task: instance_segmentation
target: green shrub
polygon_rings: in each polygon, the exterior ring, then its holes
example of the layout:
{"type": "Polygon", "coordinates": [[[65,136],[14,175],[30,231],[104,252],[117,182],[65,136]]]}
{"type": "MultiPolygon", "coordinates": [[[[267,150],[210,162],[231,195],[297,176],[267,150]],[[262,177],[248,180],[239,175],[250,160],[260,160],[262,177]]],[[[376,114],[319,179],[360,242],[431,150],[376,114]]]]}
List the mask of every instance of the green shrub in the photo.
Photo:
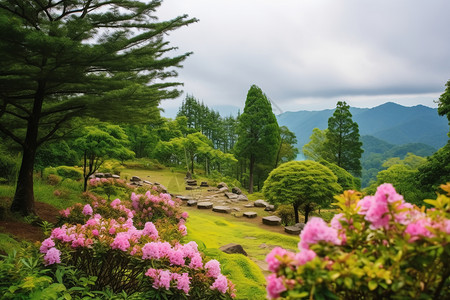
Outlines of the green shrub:
{"type": "Polygon", "coordinates": [[[58,175],[64,178],[67,178],[75,180],[80,180],[83,176],[83,172],[78,169],[74,167],[66,166],[59,166],[55,168],[56,170],[57,175],[58,175]]]}
{"type": "Polygon", "coordinates": [[[139,159],[130,160],[123,162],[123,166],[126,168],[133,169],[156,170],[161,170],[165,168],[164,165],[160,164],[158,160],[154,159],[144,158],[137,158],[139,159]]]}
{"type": "Polygon", "coordinates": [[[1,178],[7,183],[14,183],[16,178],[19,166],[19,159],[13,157],[5,152],[0,151],[0,178],[1,178]]]}
{"type": "Polygon", "coordinates": [[[293,207],[290,205],[279,205],[276,210],[275,213],[277,216],[281,218],[281,223],[284,225],[291,225],[295,224],[295,217],[293,207]]]}

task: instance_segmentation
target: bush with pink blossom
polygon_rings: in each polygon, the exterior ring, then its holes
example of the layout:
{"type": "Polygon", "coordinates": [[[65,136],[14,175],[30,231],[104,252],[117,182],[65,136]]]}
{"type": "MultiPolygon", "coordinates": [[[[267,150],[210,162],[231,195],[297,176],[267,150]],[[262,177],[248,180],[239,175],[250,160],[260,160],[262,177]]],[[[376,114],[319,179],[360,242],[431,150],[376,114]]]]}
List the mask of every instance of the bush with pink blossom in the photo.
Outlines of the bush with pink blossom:
{"type": "Polygon", "coordinates": [[[447,194],[438,196],[436,200],[424,200],[435,207],[430,209],[419,208],[405,201],[389,183],[379,186],[375,195],[361,198],[361,192],[347,191],[336,199],[336,204],[342,212],[335,215],[329,224],[319,218],[312,218],[306,225],[300,235],[299,252],[295,253],[277,247],[265,257],[272,274],[267,277],[267,291],[269,299],[299,299],[303,298],[320,299],[450,299],[450,184],[440,186],[447,194]]]}

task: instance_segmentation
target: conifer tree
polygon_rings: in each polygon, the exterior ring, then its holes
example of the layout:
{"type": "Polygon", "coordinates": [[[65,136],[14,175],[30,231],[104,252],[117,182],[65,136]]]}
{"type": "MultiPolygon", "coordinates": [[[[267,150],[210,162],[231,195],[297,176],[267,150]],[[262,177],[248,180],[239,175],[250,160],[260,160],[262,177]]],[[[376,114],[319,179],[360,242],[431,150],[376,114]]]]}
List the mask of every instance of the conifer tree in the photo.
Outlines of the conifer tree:
{"type": "Polygon", "coordinates": [[[93,1],[79,0],[63,1],[41,0],[0,0],[0,131],[22,146],[23,157],[11,210],[27,214],[34,212],[33,169],[37,148],[60,132],[68,120],[77,115],[94,116],[103,120],[128,121],[145,120],[159,114],[158,105],[161,100],[177,97],[180,93],[176,88],[180,83],[166,81],[177,75],[172,67],[179,67],[189,54],[187,53],[172,57],[168,52],[173,49],[163,38],[166,33],[196,21],[184,15],[168,21],[158,22],[153,12],[161,5],[161,1],[115,0],[99,0],[93,1]]]}
{"type": "Polygon", "coordinates": [[[326,134],[326,140],[324,146],[328,155],[325,159],[346,170],[356,176],[361,176],[361,165],[360,160],[363,152],[362,145],[360,138],[358,124],[352,120],[352,116],[350,112],[350,106],[345,103],[347,102],[338,101],[336,108],[333,114],[328,120],[328,130],[326,134]]]}
{"type": "Polygon", "coordinates": [[[249,175],[249,193],[253,193],[254,170],[257,163],[274,165],[278,149],[281,141],[280,134],[280,130],[269,100],[259,87],[252,85],[248,92],[243,113],[239,117],[237,130],[238,134],[238,138],[235,147],[237,156],[248,161],[249,175]]]}

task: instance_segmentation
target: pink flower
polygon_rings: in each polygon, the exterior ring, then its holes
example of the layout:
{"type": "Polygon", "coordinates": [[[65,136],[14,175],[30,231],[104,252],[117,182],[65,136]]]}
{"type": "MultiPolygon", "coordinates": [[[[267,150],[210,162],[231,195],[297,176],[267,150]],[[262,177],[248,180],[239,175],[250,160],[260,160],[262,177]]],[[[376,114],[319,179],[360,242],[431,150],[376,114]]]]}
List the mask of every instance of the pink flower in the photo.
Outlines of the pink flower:
{"type": "Polygon", "coordinates": [[[82,213],[85,215],[91,215],[93,214],[93,210],[91,206],[88,204],[86,204],[83,209],[82,213]]]}
{"type": "Polygon", "coordinates": [[[267,277],[267,286],[266,288],[269,300],[270,299],[274,299],[279,297],[282,292],[286,291],[286,287],[284,286],[282,278],[278,278],[276,274],[272,274],[267,277]]]}
{"type": "Polygon", "coordinates": [[[188,218],[189,214],[187,212],[183,212],[181,216],[183,218],[186,220],[188,218]]]}
{"type": "Polygon", "coordinates": [[[293,253],[284,249],[280,247],[276,247],[267,255],[265,260],[268,264],[268,267],[271,272],[277,272],[278,269],[281,263],[277,257],[277,256],[282,257],[287,256],[291,258],[291,260],[294,256],[294,254],[293,253]]]}
{"type": "Polygon", "coordinates": [[[157,279],[155,279],[155,281],[153,285],[156,288],[160,288],[162,287],[166,289],[167,291],[170,287],[171,276],[171,272],[167,270],[159,270],[159,275],[157,279]]]}
{"type": "Polygon", "coordinates": [[[121,202],[120,199],[116,199],[111,202],[110,206],[114,208],[119,205],[120,205],[121,202]]]}
{"type": "Polygon", "coordinates": [[[188,273],[182,273],[181,275],[176,273],[173,273],[172,276],[173,279],[177,281],[177,289],[182,290],[186,294],[188,294],[190,290],[190,278],[188,275],[188,273]]]}
{"type": "Polygon", "coordinates": [[[299,249],[309,249],[309,244],[315,244],[321,241],[328,242],[336,245],[340,245],[341,241],[338,237],[338,233],[336,229],[329,227],[322,218],[313,217],[305,226],[300,235],[299,249]]]}
{"type": "Polygon", "coordinates": [[[169,254],[169,258],[171,265],[177,265],[182,266],[185,264],[184,255],[183,251],[181,249],[179,250],[172,250],[169,254]]]}
{"type": "Polygon", "coordinates": [[[227,291],[228,287],[228,283],[227,278],[223,275],[219,274],[218,276],[210,288],[212,289],[216,289],[222,293],[225,294],[227,291]]]}
{"type": "Polygon", "coordinates": [[[43,253],[47,253],[49,249],[55,246],[55,244],[52,238],[51,237],[46,239],[41,243],[40,252],[43,253]]]}
{"type": "Polygon", "coordinates": [[[189,268],[194,269],[199,269],[203,267],[202,259],[200,254],[198,252],[193,256],[191,258],[191,262],[190,260],[189,268]]]}
{"type": "Polygon", "coordinates": [[[343,228],[341,223],[341,219],[342,220],[346,221],[344,217],[343,219],[343,213],[341,213],[334,215],[334,216],[330,222],[330,225],[331,227],[336,229],[339,230],[343,228]]]}
{"type": "Polygon", "coordinates": [[[149,236],[151,239],[156,240],[159,238],[158,232],[155,226],[152,222],[146,222],[144,226],[144,228],[142,233],[145,235],[149,236]]]}
{"type": "Polygon", "coordinates": [[[114,240],[110,245],[112,249],[119,249],[123,251],[127,251],[127,250],[130,246],[130,244],[128,238],[129,238],[128,234],[124,232],[119,232],[121,233],[118,233],[114,240]]]}
{"type": "Polygon", "coordinates": [[[409,223],[405,230],[405,233],[410,235],[411,237],[409,241],[411,242],[417,240],[420,236],[427,237],[432,237],[433,235],[427,228],[427,227],[431,227],[429,220],[425,219],[420,219],[410,224],[409,223]]]}
{"type": "Polygon", "coordinates": [[[312,260],[316,257],[316,253],[314,251],[307,249],[301,249],[300,252],[295,255],[295,259],[298,264],[299,265],[303,265],[308,262],[312,260]]]}
{"type": "Polygon", "coordinates": [[[55,248],[50,248],[44,257],[45,263],[45,265],[50,265],[56,263],[60,263],[60,254],[61,254],[59,250],[55,248]]]}
{"type": "Polygon", "coordinates": [[[59,211],[59,212],[62,216],[67,218],[68,217],[69,217],[71,211],[70,208],[67,208],[64,210],[59,211]]]}
{"type": "Polygon", "coordinates": [[[97,229],[93,229],[92,232],[92,233],[94,236],[98,236],[99,234],[98,230],[97,229]]]}
{"type": "Polygon", "coordinates": [[[207,276],[211,277],[216,278],[220,275],[221,272],[220,267],[220,263],[216,260],[214,259],[209,261],[205,264],[204,268],[207,269],[207,276]]]}
{"type": "Polygon", "coordinates": [[[179,225],[178,230],[182,235],[182,236],[186,236],[187,234],[187,227],[184,225],[179,225]]]}
{"type": "Polygon", "coordinates": [[[154,279],[155,277],[156,279],[157,274],[157,270],[152,268],[150,268],[146,271],[145,275],[150,277],[154,279]]]}

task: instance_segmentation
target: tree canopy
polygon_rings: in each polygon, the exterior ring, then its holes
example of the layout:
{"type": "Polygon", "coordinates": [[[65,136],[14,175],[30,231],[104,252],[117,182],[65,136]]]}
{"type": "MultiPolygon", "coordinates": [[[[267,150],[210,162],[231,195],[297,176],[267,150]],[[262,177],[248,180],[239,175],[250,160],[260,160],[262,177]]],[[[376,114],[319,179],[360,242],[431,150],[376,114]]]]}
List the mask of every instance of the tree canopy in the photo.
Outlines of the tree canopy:
{"type": "Polygon", "coordinates": [[[344,101],[338,101],[336,108],[332,116],[328,120],[328,130],[326,134],[327,139],[324,146],[331,155],[325,159],[352,173],[354,176],[361,176],[361,165],[360,160],[363,152],[362,147],[362,143],[360,139],[358,124],[352,120],[352,116],[350,112],[350,106],[344,101]]]}
{"type": "Polygon", "coordinates": [[[105,120],[133,122],[159,116],[158,104],[161,100],[177,97],[181,92],[175,88],[181,83],[167,81],[178,74],[172,67],[179,67],[190,53],[169,57],[172,49],[163,38],[166,33],[196,21],[184,15],[167,21],[156,21],[155,12],[162,1],[112,0],[86,1],[82,0],[62,1],[40,0],[0,0],[0,115],[0,131],[22,146],[23,157],[11,210],[27,214],[34,211],[33,179],[32,173],[37,148],[43,143],[55,137],[64,127],[68,120],[77,115],[89,115],[105,120]]]}
{"type": "Polygon", "coordinates": [[[293,161],[282,164],[270,173],[264,184],[263,193],[270,203],[277,204],[292,204],[294,209],[295,217],[295,221],[299,222],[298,210],[302,205],[305,212],[305,223],[308,219],[308,215],[313,209],[315,205],[323,205],[330,202],[336,194],[342,191],[342,187],[337,183],[337,178],[330,169],[317,162],[308,160],[304,161],[293,161]]]}
{"type": "Polygon", "coordinates": [[[258,86],[252,85],[248,92],[243,113],[238,120],[238,138],[235,147],[237,156],[248,160],[249,164],[249,193],[253,193],[253,179],[255,166],[257,163],[268,164],[274,164],[281,140],[280,135],[280,130],[275,116],[272,110],[271,104],[267,97],[258,86]]]}
{"type": "Polygon", "coordinates": [[[325,143],[327,136],[328,129],[321,130],[318,128],[314,128],[312,133],[310,137],[310,141],[303,146],[302,150],[305,157],[307,159],[318,161],[330,156],[330,155],[325,147],[325,143]]]}

